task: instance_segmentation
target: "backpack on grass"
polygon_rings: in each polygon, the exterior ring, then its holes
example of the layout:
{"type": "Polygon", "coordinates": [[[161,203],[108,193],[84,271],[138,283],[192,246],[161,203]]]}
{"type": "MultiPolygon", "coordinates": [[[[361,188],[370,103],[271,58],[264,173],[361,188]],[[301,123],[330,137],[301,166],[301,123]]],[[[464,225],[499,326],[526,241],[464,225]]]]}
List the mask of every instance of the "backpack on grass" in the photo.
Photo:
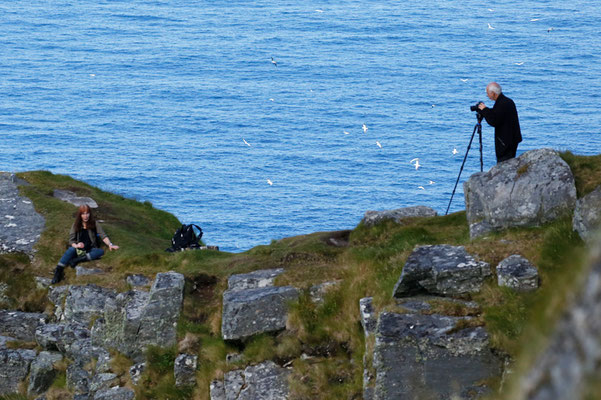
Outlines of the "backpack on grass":
{"type": "Polygon", "coordinates": [[[172,243],[171,247],[166,249],[167,252],[171,252],[182,251],[186,249],[196,249],[200,248],[200,239],[202,238],[203,232],[201,228],[197,225],[193,224],[188,225],[184,224],[179,228],[177,229],[173,236],[171,241],[172,243]]]}

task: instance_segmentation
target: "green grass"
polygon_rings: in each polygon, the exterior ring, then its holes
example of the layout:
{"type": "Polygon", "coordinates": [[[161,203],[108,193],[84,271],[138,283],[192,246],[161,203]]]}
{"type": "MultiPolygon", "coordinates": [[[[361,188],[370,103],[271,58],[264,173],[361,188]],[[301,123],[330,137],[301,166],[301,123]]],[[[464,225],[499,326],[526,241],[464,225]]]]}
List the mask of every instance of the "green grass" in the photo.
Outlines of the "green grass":
{"type": "MultiPolygon", "coordinates": [[[[399,224],[387,221],[370,228],[361,224],[352,231],[322,232],[280,239],[239,254],[213,251],[164,252],[174,232],[181,224],[175,217],[152,206],[106,192],[69,177],[40,171],[18,174],[32,184],[20,187],[21,193],[32,199],[35,207],[46,219],[46,228],[37,246],[37,254],[32,265],[24,255],[0,255],[0,280],[8,284],[8,301],[0,306],[28,311],[43,311],[47,306],[46,291],[35,289],[34,276],[49,276],[66,247],[68,233],[77,208],[52,197],[53,189],[66,189],[95,199],[99,205],[97,216],[113,242],[121,246],[120,250],[108,253],[93,265],[106,271],[105,275],[78,277],[68,270],[65,284],[95,283],[122,291],[129,290],[124,280],[127,274],[139,273],[153,279],[156,273],[172,270],[182,273],[186,279],[183,309],[178,324],[177,335],[180,348],[149,349],[149,366],[143,376],[144,383],[135,389],[138,399],[208,399],[209,383],[228,371],[271,359],[281,364],[292,363],[294,367],[291,383],[292,397],[298,399],[328,398],[333,399],[360,398],[362,390],[363,356],[366,343],[359,321],[359,298],[373,296],[376,311],[396,307],[391,293],[414,246],[430,244],[460,245],[493,267],[510,254],[521,254],[538,266],[543,287],[534,293],[518,293],[499,287],[491,280],[473,299],[480,305],[477,310],[440,303],[432,304],[435,310],[453,315],[475,315],[477,324],[485,323],[495,349],[528,363],[553,327],[582,271],[584,245],[573,231],[568,217],[542,227],[511,229],[470,242],[465,211],[437,217],[408,219],[399,224]],[[302,290],[299,300],[291,305],[287,330],[277,334],[258,335],[243,343],[226,343],[220,338],[221,315],[221,297],[230,275],[268,268],[284,268],[285,273],[276,279],[277,285],[292,285],[302,290]],[[197,388],[174,388],[173,363],[179,350],[198,354],[197,388]],[[311,285],[332,281],[338,282],[327,291],[323,304],[310,302],[308,291],[311,285]],[[227,365],[225,358],[228,353],[241,353],[241,361],[227,365]],[[349,247],[334,247],[331,239],[349,241],[349,247]]],[[[601,156],[583,157],[566,152],[561,155],[575,172],[578,196],[588,193],[601,183],[601,156]]],[[[132,362],[122,357],[120,371],[122,382],[127,383],[127,368],[132,362]]],[[[63,389],[55,388],[59,399],[63,389]]]]}

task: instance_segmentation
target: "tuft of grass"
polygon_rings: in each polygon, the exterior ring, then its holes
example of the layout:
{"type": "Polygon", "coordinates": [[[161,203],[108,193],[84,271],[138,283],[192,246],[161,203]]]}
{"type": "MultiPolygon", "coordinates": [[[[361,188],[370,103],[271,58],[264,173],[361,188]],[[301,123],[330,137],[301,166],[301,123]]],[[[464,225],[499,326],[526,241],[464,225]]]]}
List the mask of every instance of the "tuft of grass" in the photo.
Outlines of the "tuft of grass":
{"type": "Polygon", "coordinates": [[[18,310],[26,312],[43,312],[49,304],[47,298],[47,289],[38,289],[34,280],[34,276],[30,270],[30,263],[29,259],[25,254],[19,253],[13,253],[9,254],[0,254],[0,282],[6,283],[7,287],[2,300],[0,298],[0,308],[18,310]]]}
{"type": "Polygon", "coordinates": [[[582,197],[591,192],[601,184],[601,155],[591,156],[586,156],[576,155],[569,151],[565,151],[560,153],[561,158],[568,164],[574,175],[577,193],[578,198],[582,197]]]}

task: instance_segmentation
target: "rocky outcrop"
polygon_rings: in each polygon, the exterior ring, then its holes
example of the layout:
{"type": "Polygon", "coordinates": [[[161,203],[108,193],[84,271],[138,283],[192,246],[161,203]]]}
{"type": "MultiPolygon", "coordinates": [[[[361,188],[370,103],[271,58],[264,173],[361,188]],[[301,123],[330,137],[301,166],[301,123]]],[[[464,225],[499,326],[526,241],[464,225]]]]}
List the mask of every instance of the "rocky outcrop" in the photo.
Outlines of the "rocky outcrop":
{"type": "Polygon", "coordinates": [[[117,295],[115,291],[103,288],[94,284],[89,284],[84,286],[80,285],[73,285],[69,286],[65,300],[62,319],[67,322],[73,322],[89,326],[93,320],[101,316],[106,308],[107,301],[112,301],[117,295]]]}
{"type": "Polygon", "coordinates": [[[437,215],[436,211],[429,207],[423,206],[416,206],[412,207],[408,207],[391,210],[379,211],[367,211],[364,216],[361,222],[367,226],[373,226],[386,220],[391,220],[397,223],[402,223],[404,219],[419,217],[432,217],[437,215]]]}
{"type": "Polygon", "coordinates": [[[517,226],[536,226],[546,223],[566,214],[571,213],[576,202],[576,190],[573,175],[568,165],[555,151],[548,149],[540,149],[526,152],[518,157],[493,166],[489,171],[473,174],[464,185],[467,219],[469,224],[470,236],[474,238],[491,232],[517,226]]]}
{"type": "Polygon", "coordinates": [[[133,400],[135,397],[135,393],[131,389],[123,387],[112,387],[114,388],[100,390],[94,395],[93,400],[133,400]]]}
{"type": "Polygon", "coordinates": [[[63,356],[61,354],[57,353],[42,351],[31,364],[30,369],[30,375],[28,387],[28,396],[43,394],[51,385],[57,375],[57,371],[54,366],[59,362],[63,360],[63,356]]]}
{"type": "Polygon", "coordinates": [[[519,255],[512,255],[501,261],[496,269],[498,280],[498,285],[509,287],[518,291],[528,291],[537,290],[539,283],[539,277],[537,268],[526,259],[519,255]]]}
{"type": "Polygon", "coordinates": [[[242,340],[260,333],[277,331],[285,328],[287,319],[287,303],[298,298],[299,294],[298,290],[290,286],[282,287],[271,286],[275,277],[284,271],[280,269],[276,270],[261,270],[249,274],[235,275],[229,278],[230,287],[223,294],[222,321],[222,336],[224,340],[242,340]]]}
{"type": "Polygon", "coordinates": [[[69,203],[74,205],[78,207],[82,205],[87,205],[91,208],[98,208],[98,205],[92,198],[88,197],[77,196],[77,194],[73,192],[66,190],[62,190],[56,189],[53,193],[53,197],[69,203]]]}
{"type": "Polygon", "coordinates": [[[243,370],[235,370],[226,373],[223,381],[213,381],[210,386],[210,400],[284,400],[289,398],[289,389],[288,382],[289,370],[280,367],[270,360],[260,364],[248,367],[243,370]]]}
{"type": "Polygon", "coordinates": [[[92,330],[92,340],[95,345],[116,349],[137,360],[141,360],[142,354],[146,347],[150,345],[165,347],[175,344],[177,320],[182,307],[184,280],[183,275],[174,272],[158,273],[149,293],[136,290],[118,294],[114,299],[107,301],[103,316],[96,321],[92,330]]]}
{"type": "Polygon", "coordinates": [[[33,254],[33,247],[39,238],[45,225],[45,221],[43,217],[36,212],[31,201],[27,198],[19,195],[18,185],[28,184],[13,174],[4,172],[0,172],[0,253],[17,252],[24,252],[28,254],[33,254]]]}
{"type": "Polygon", "coordinates": [[[18,340],[31,342],[35,340],[35,332],[37,327],[45,323],[47,319],[47,315],[42,313],[30,313],[15,311],[0,310],[0,335],[5,335],[18,340]]]}
{"type": "Polygon", "coordinates": [[[0,352],[0,395],[17,393],[20,382],[24,380],[29,373],[30,365],[36,357],[36,352],[32,350],[26,350],[20,349],[16,350],[8,349],[2,349],[0,352]]]}
{"type": "Polygon", "coordinates": [[[482,326],[469,327],[469,323],[460,326],[460,321],[469,321],[469,317],[452,317],[435,314],[427,315],[416,313],[403,314],[388,312],[382,312],[379,317],[375,334],[374,365],[376,373],[374,392],[374,399],[428,398],[439,399],[457,398],[462,399],[474,398],[488,391],[484,383],[487,379],[500,376],[502,369],[502,361],[495,356],[489,347],[488,335],[482,326]]]}
{"type": "Polygon", "coordinates": [[[578,200],[574,211],[573,222],[573,227],[584,241],[590,241],[593,239],[595,231],[601,228],[601,185],[592,192],[578,200]]]}
{"type": "Polygon", "coordinates": [[[599,366],[601,362],[601,290],[601,242],[596,240],[595,253],[591,267],[582,281],[582,286],[575,292],[576,296],[560,319],[547,347],[534,362],[531,369],[520,381],[519,393],[511,397],[515,399],[571,399],[575,400],[586,399],[594,397],[585,397],[585,389],[587,384],[598,382],[599,366]]]}
{"type": "Polygon", "coordinates": [[[479,291],[485,279],[491,275],[491,270],[487,263],[475,260],[462,246],[438,245],[417,246],[407,260],[399,280],[395,286],[393,293],[393,297],[405,297],[423,293],[447,296],[455,296],[479,291]]]}

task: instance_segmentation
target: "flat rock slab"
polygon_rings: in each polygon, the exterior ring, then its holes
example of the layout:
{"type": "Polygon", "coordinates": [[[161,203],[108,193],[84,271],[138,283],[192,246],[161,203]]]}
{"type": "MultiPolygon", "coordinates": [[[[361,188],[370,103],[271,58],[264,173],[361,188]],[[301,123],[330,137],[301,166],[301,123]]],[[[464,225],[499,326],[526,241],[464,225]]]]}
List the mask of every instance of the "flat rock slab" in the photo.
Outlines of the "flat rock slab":
{"type": "Polygon", "coordinates": [[[376,400],[426,398],[430,399],[471,398],[473,393],[481,393],[487,391],[482,382],[501,375],[502,361],[494,355],[489,347],[488,335],[482,327],[457,328],[459,322],[470,318],[437,315],[405,314],[382,312],[379,317],[375,334],[374,363],[376,379],[373,395],[376,400]]]}
{"type": "Polygon", "coordinates": [[[243,370],[238,370],[227,372],[224,377],[224,381],[212,381],[210,388],[210,400],[285,400],[289,398],[289,393],[288,378],[290,371],[277,365],[270,360],[260,364],[248,367],[243,370]]]}
{"type": "Polygon", "coordinates": [[[176,386],[192,386],[196,384],[196,372],[198,357],[197,355],[185,354],[179,354],[176,359],[174,363],[174,372],[175,382],[176,386]]]}
{"type": "Polygon", "coordinates": [[[109,290],[93,284],[86,285],[71,285],[68,290],[65,300],[63,316],[67,322],[76,322],[88,326],[96,318],[101,316],[104,311],[107,299],[114,299],[117,294],[114,290],[109,290]]]}
{"type": "Polygon", "coordinates": [[[244,274],[238,274],[230,276],[228,280],[228,290],[232,291],[241,290],[260,288],[272,286],[274,285],[275,278],[284,272],[284,269],[280,268],[278,269],[259,270],[244,274]]]}
{"type": "Polygon", "coordinates": [[[27,183],[19,180],[14,174],[4,172],[0,172],[0,253],[17,252],[23,252],[29,254],[33,254],[33,247],[40,237],[45,225],[45,221],[43,217],[36,212],[31,201],[27,198],[19,195],[18,185],[27,183]]]}
{"type": "Polygon", "coordinates": [[[104,271],[98,268],[85,268],[80,266],[76,266],[75,270],[76,272],[76,276],[80,276],[95,275],[104,274],[104,271]]]}
{"type": "Polygon", "coordinates": [[[394,289],[393,297],[406,297],[426,293],[445,296],[461,295],[479,291],[485,279],[491,275],[491,270],[487,263],[475,260],[473,256],[467,253],[463,246],[438,245],[428,245],[415,248],[404,266],[401,276],[394,289]]]}
{"type": "Polygon", "coordinates": [[[288,310],[287,303],[297,299],[299,295],[298,290],[290,286],[284,287],[269,287],[243,290],[227,291],[223,292],[222,323],[222,336],[224,340],[239,340],[248,338],[256,334],[281,330],[286,327],[287,315],[288,310]]]}
{"type": "Polygon", "coordinates": [[[40,313],[29,313],[25,312],[0,310],[0,335],[6,335],[18,340],[26,341],[30,342],[35,340],[35,333],[38,326],[46,323],[47,315],[40,313]]]}
{"type": "Polygon", "coordinates": [[[496,269],[498,280],[498,285],[509,287],[518,291],[529,291],[536,290],[539,285],[539,276],[537,268],[533,265],[525,258],[519,255],[511,255],[500,262],[496,269]]]}
{"type": "Polygon", "coordinates": [[[576,202],[576,189],[573,175],[568,165],[554,150],[548,149],[530,150],[520,156],[495,165],[487,172],[474,173],[464,184],[466,211],[471,237],[473,238],[511,227],[536,226],[549,222],[572,212],[576,202]]]}
{"type": "Polygon", "coordinates": [[[408,207],[391,210],[379,211],[366,211],[362,223],[367,226],[373,226],[385,220],[391,220],[397,223],[402,223],[404,219],[420,217],[432,217],[437,215],[437,212],[432,208],[424,206],[415,206],[413,207],[408,207]]]}
{"type": "Polygon", "coordinates": [[[36,352],[32,350],[24,350],[20,349],[16,350],[8,349],[2,349],[0,352],[0,395],[18,393],[20,383],[25,379],[28,374],[31,362],[36,358],[36,352]]]}
{"type": "Polygon", "coordinates": [[[82,205],[87,205],[91,208],[98,208],[98,204],[90,197],[82,197],[71,191],[66,190],[62,190],[56,189],[53,193],[53,197],[54,197],[74,205],[78,207],[82,205]]]}
{"type": "Polygon", "coordinates": [[[96,393],[93,398],[95,400],[133,400],[135,397],[135,393],[131,389],[123,387],[115,387],[113,388],[101,390],[96,393]]]}
{"type": "Polygon", "coordinates": [[[594,237],[594,233],[601,228],[601,185],[592,192],[578,200],[574,211],[573,222],[573,229],[578,232],[581,238],[586,241],[591,241],[594,237]]]}
{"type": "Polygon", "coordinates": [[[57,353],[42,351],[31,364],[28,388],[28,395],[37,395],[42,394],[49,389],[55,378],[58,372],[55,368],[55,365],[59,362],[63,360],[63,356],[59,353],[57,353]]]}

